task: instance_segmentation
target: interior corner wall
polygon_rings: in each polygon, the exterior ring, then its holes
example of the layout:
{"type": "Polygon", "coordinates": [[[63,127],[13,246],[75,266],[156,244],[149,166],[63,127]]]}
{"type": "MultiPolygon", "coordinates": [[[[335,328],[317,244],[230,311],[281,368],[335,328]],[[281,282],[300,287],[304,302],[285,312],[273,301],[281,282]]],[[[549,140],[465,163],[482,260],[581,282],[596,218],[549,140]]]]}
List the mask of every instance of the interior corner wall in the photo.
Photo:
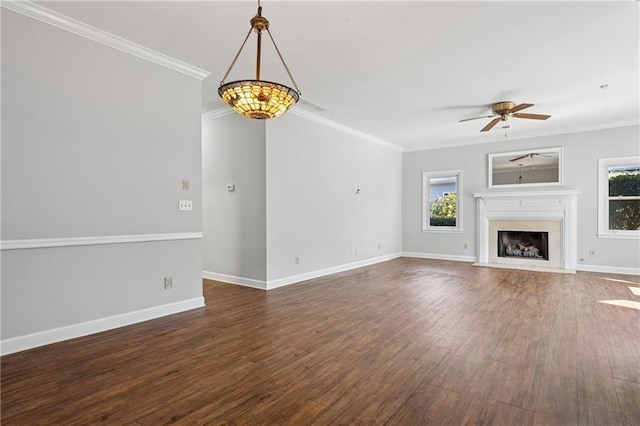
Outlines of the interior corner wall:
{"type": "Polygon", "coordinates": [[[238,283],[263,287],[266,279],[266,244],[265,121],[247,119],[235,113],[203,122],[202,162],[203,173],[203,265],[205,277],[238,283]],[[228,184],[234,184],[234,191],[227,190],[228,184]]]}
{"type": "Polygon", "coordinates": [[[176,307],[202,305],[201,223],[201,81],[13,12],[2,9],[2,84],[1,235],[2,239],[1,304],[1,335],[4,352],[6,342],[78,327],[73,332],[92,329],[90,324],[112,325],[123,319],[171,311],[176,307]],[[53,243],[53,247],[7,249],[7,242],[53,243]],[[193,200],[193,211],[178,211],[179,199],[193,200]],[[74,247],[57,244],[62,239],[88,242],[74,247]],[[164,290],[164,277],[172,277],[173,289],[164,290]],[[182,180],[190,180],[190,191],[183,191],[182,180]],[[170,239],[187,233],[197,237],[170,239]],[[95,244],[112,238],[120,242],[95,244]],[[138,242],[122,242],[133,236],[138,242]]]}
{"type": "MultiPolygon", "coordinates": [[[[403,252],[421,253],[430,256],[449,258],[477,256],[476,247],[476,202],[472,193],[488,191],[488,153],[534,150],[540,148],[564,146],[564,187],[578,189],[578,270],[640,270],[640,245],[637,240],[597,238],[598,192],[598,158],[640,155],[640,125],[535,138],[403,153],[403,252]],[[425,171],[430,172],[454,169],[463,169],[463,232],[455,234],[421,232],[421,174],[425,171]],[[589,256],[589,250],[595,250],[596,257],[589,256]]],[[[546,187],[529,189],[541,190],[546,187]]],[[[545,188],[561,188],[557,186],[545,188]]]]}
{"type": "Polygon", "coordinates": [[[266,130],[267,198],[267,279],[269,283],[335,269],[386,256],[400,255],[401,247],[401,179],[402,156],[400,152],[345,133],[323,124],[290,113],[268,123],[266,130]]]}

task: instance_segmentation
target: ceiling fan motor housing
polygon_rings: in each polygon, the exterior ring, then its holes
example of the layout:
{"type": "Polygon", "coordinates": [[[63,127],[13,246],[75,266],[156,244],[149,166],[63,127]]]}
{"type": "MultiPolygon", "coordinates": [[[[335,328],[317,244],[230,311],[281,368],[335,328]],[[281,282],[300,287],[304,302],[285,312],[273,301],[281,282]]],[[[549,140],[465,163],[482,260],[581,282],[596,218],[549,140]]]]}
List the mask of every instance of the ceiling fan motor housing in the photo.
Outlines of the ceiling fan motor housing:
{"type": "Polygon", "coordinates": [[[509,101],[503,101],[505,102],[501,102],[495,103],[492,107],[492,109],[493,113],[502,115],[507,114],[517,105],[513,102],[509,101]]]}

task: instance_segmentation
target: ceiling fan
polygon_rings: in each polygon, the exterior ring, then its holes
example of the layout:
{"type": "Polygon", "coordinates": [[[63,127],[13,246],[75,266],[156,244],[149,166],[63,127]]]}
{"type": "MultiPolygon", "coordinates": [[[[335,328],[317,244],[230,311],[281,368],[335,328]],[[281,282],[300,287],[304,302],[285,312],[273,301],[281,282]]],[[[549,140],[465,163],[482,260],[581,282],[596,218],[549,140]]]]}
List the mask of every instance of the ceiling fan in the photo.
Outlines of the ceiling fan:
{"type": "Polygon", "coordinates": [[[548,119],[551,115],[524,113],[517,112],[527,108],[529,108],[535,104],[524,103],[517,105],[513,102],[509,101],[504,101],[492,104],[492,115],[471,118],[460,120],[460,122],[486,118],[495,118],[479,131],[484,132],[491,130],[495,125],[501,121],[505,121],[510,117],[530,119],[544,120],[548,119]]]}
{"type": "Polygon", "coordinates": [[[529,153],[524,155],[518,156],[509,160],[511,162],[517,161],[520,160],[527,158],[534,158],[532,157],[537,156],[552,157],[549,155],[543,154],[532,152],[534,153],[529,153]]]}

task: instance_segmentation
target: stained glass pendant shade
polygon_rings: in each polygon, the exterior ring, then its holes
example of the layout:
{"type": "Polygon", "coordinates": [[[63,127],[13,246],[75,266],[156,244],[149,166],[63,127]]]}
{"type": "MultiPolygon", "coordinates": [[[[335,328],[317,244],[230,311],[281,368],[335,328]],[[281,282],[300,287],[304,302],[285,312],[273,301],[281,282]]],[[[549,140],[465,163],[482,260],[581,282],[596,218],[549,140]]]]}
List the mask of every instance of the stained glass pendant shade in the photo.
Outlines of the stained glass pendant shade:
{"type": "Polygon", "coordinates": [[[258,3],[258,12],[250,21],[251,27],[244,41],[221,82],[218,92],[224,102],[231,106],[238,113],[248,118],[255,119],[266,119],[275,118],[283,114],[299,100],[300,92],[269,30],[269,21],[262,16],[262,7],[258,3]],[[294,89],[285,85],[260,79],[260,68],[262,33],[265,29],[269,36],[282,63],[293,84],[294,89]],[[226,83],[224,82],[236,62],[253,30],[257,33],[256,80],[239,80],[226,83]]]}

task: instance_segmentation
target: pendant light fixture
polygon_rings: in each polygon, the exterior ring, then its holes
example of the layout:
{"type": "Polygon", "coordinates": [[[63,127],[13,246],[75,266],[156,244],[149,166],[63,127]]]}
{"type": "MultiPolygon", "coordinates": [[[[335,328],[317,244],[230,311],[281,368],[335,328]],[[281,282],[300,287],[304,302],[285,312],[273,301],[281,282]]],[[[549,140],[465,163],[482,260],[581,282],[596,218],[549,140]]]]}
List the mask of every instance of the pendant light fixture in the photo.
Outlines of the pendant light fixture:
{"type": "Polygon", "coordinates": [[[519,173],[518,182],[516,183],[520,184],[524,183],[524,180],[522,176],[522,169],[523,165],[521,162],[519,165],[518,163],[519,169],[519,173]]]}
{"type": "Polygon", "coordinates": [[[218,92],[223,101],[230,105],[235,111],[248,118],[257,119],[266,119],[278,117],[283,114],[297,102],[301,93],[296,84],[269,30],[269,21],[262,16],[262,8],[258,0],[258,12],[250,21],[251,27],[245,39],[220,84],[218,92]],[[269,36],[282,63],[293,84],[295,90],[285,85],[260,79],[262,33],[265,29],[269,36]],[[250,36],[252,31],[256,32],[257,38],[256,80],[240,80],[224,83],[250,36]]]}

